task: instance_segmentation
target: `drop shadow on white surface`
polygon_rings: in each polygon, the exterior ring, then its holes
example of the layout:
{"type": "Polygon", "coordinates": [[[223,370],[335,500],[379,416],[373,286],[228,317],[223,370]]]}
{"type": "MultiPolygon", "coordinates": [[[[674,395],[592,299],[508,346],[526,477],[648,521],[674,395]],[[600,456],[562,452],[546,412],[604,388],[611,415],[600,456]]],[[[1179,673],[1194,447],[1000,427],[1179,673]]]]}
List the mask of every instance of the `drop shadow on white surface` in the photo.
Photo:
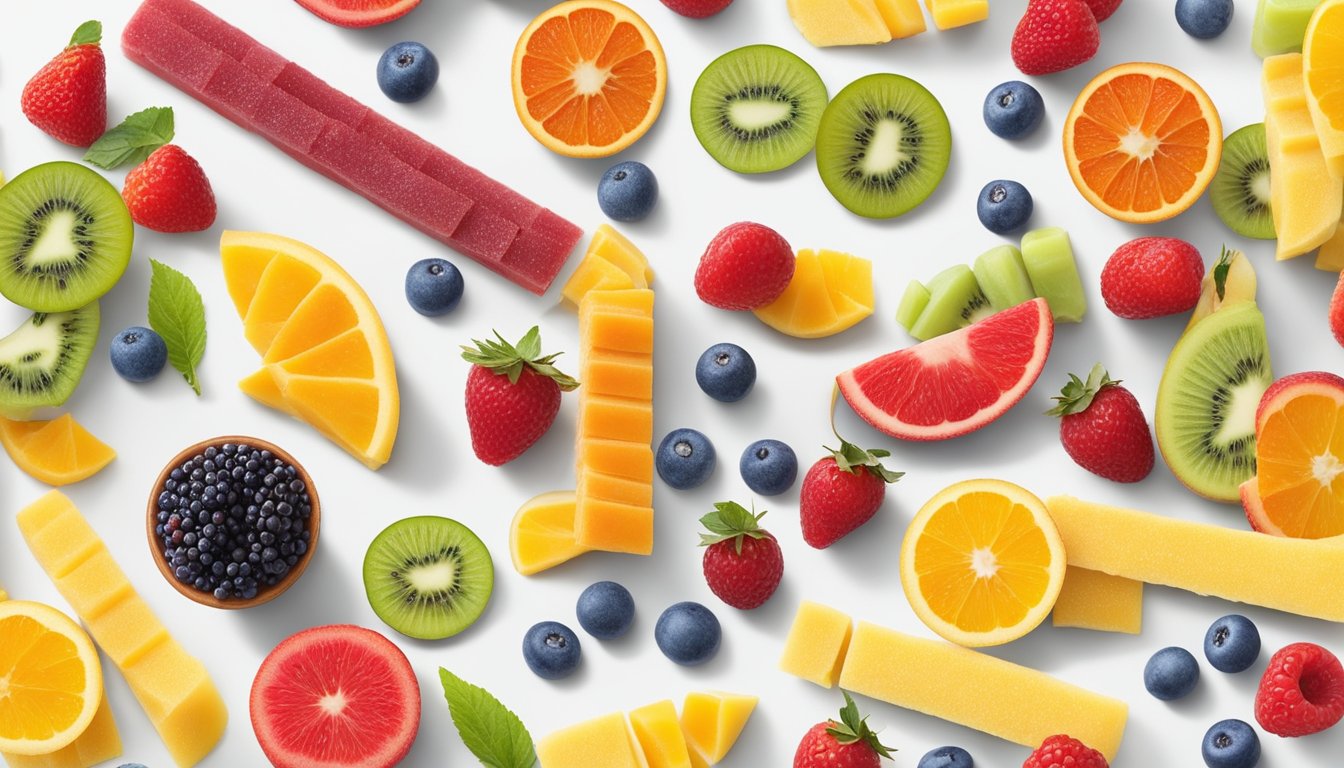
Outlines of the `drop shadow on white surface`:
{"type": "MultiPolygon", "coordinates": [[[[395,485],[423,491],[436,491],[445,489],[457,476],[454,468],[460,468],[468,461],[475,461],[474,457],[460,457],[455,454],[459,442],[449,438],[448,427],[439,420],[438,415],[443,409],[434,407],[434,400],[422,392],[418,383],[410,377],[401,377],[398,383],[401,406],[398,442],[388,463],[379,473],[395,485]]],[[[442,399],[451,401],[456,398],[454,394],[442,399]]]]}
{"type": "Polygon", "coordinates": [[[899,563],[899,549],[911,517],[902,507],[906,506],[892,496],[899,491],[899,482],[889,486],[885,500],[872,519],[823,551],[827,557],[852,579],[868,583],[890,581],[893,588],[900,590],[899,563]]]}
{"type": "MultiPolygon", "coordinates": [[[[283,640],[298,631],[320,625],[346,623],[369,626],[363,587],[354,580],[332,552],[326,551],[320,541],[307,570],[286,593],[263,605],[239,611],[242,633],[253,641],[261,655],[265,655],[283,640]]],[[[385,629],[380,624],[373,627],[381,632],[385,629]]]]}
{"type": "MultiPolygon", "coordinates": [[[[1059,653],[1061,638],[1067,636],[1075,647],[1086,648],[1087,657],[1096,669],[1105,668],[1108,659],[1120,659],[1132,651],[1139,639],[1131,635],[1070,628],[1054,628],[1048,616],[1042,624],[1025,637],[1001,646],[979,649],[985,653],[1033,669],[1049,673],[1057,672],[1065,666],[1070,657],[1059,653]]],[[[1142,665],[1133,673],[1142,678],[1142,665]]]]}

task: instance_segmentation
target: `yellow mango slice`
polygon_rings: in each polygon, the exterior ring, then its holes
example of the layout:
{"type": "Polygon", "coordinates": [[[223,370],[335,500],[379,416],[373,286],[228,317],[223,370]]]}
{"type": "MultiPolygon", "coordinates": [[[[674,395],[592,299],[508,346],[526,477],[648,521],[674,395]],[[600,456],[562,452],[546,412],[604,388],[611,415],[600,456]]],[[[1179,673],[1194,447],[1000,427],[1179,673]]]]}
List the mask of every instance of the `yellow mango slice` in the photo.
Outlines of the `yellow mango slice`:
{"type": "Polygon", "coordinates": [[[653,419],[652,404],[648,401],[627,400],[597,395],[589,395],[580,411],[578,433],[581,440],[585,438],[610,439],[649,443],[652,439],[653,419]]]}
{"type": "Polygon", "coordinates": [[[1121,741],[1127,719],[1127,705],[1122,701],[1096,694],[1041,672],[946,642],[918,638],[861,621],[855,629],[839,680],[841,688],[978,730],[1034,749],[1051,735],[1065,733],[1075,737],[1113,761],[1121,741]]]}
{"type": "Polygon", "coordinates": [[[294,311],[321,279],[321,274],[315,269],[291,257],[279,255],[269,262],[259,280],[255,292],[244,316],[244,335],[258,353],[265,356],[273,339],[294,311]]]}
{"type": "Polygon", "coordinates": [[[989,5],[988,0],[926,0],[930,13],[934,20],[935,26],[940,30],[947,30],[986,20],[989,16],[989,5]]]}
{"type": "Polygon", "coordinates": [[[600,350],[641,354],[652,348],[653,338],[653,321],[651,317],[643,317],[629,314],[603,313],[595,313],[589,317],[587,338],[582,341],[581,352],[600,350]]]}
{"type": "Polygon", "coordinates": [[[123,750],[122,742],[105,691],[93,719],[83,733],[67,746],[52,753],[34,756],[0,753],[8,768],[88,768],[120,756],[123,750]]]}
{"type": "Polygon", "coordinates": [[[656,277],[646,256],[625,236],[608,224],[601,224],[596,229],[589,244],[588,252],[601,257],[621,268],[637,283],[642,280],[644,288],[651,285],[656,277]]]}
{"type": "Polygon", "coordinates": [[[1339,224],[1341,207],[1344,203],[1344,185],[1329,170],[1307,106],[1302,53],[1290,53],[1266,58],[1263,65],[1262,85],[1266,109],[1265,124],[1268,154],[1271,169],[1270,198],[1277,239],[1276,259],[1287,259],[1307,253],[1330,240],[1339,224]]]}
{"type": "Polygon", "coordinates": [[[226,286],[240,319],[246,317],[263,273],[279,252],[268,244],[235,239],[231,242],[225,240],[221,242],[220,254],[225,276],[226,286]]]}
{"type": "Polygon", "coordinates": [[[1307,540],[1281,537],[1170,518],[1139,511],[1097,504],[1064,495],[1045,500],[1058,529],[1070,564],[1114,575],[1335,622],[1344,622],[1344,601],[1340,601],[1337,585],[1344,582],[1344,546],[1334,539],[1307,540]],[[1235,567],[1209,567],[1216,563],[1235,564],[1235,567]]]}
{"type": "Polygon", "coordinates": [[[636,739],[650,768],[691,768],[691,760],[686,742],[679,723],[676,708],[672,701],[664,700],[630,711],[629,717],[636,739]]]}
{"type": "Polygon", "coordinates": [[[587,360],[581,380],[583,389],[594,395],[603,395],[634,399],[651,400],[653,391],[653,369],[649,361],[610,356],[604,356],[599,358],[587,360]]]}
{"type": "Polygon", "coordinates": [[[1066,570],[1065,580],[1053,608],[1052,622],[1055,627],[1068,627],[1139,635],[1142,625],[1143,582],[1069,565],[1066,570]]]}
{"type": "Polygon", "coordinates": [[[653,547],[654,513],[652,507],[645,505],[633,505],[585,496],[584,489],[579,488],[576,506],[575,536],[578,545],[587,549],[641,555],[651,555],[653,547]]]}
{"type": "Polygon", "coordinates": [[[926,31],[927,27],[923,11],[918,0],[876,0],[876,6],[886,25],[893,39],[903,39],[926,31]]]}
{"type": "Polygon", "coordinates": [[[873,0],[787,0],[788,11],[795,25],[809,43],[817,47],[878,44],[891,41],[892,35],[873,0]]]}
{"type": "Polygon", "coordinates": [[[541,768],[642,768],[624,716],[620,713],[613,713],[553,732],[539,740],[535,746],[541,768]]]}
{"type": "Polygon", "coordinates": [[[579,449],[579,465],[597,472],[622,477],[641,483],[652,483],[654,469],[653,464],[653,453],[650,445],[620,440],[598,439],[587,439],[582,442],[579,449]]]}
{"type": "Polygon", "coordinates": [[[738,694],[718,692],[694,692],[687,695],[683,703],[681,718],[681,727],[688,744],[697,751],[712,765],[723,760],[736,742],[758,702],[758,697],[738,694]]]}
{"type": "Polygon", "coordinates": [[[531,575],[563,563],[590,550],[579,545],[574,534],[575,498],[574,491],[556,491],[538,495],[523,504],[513,518],[510,530],[510,552],[515,569],[522,575],[531,575]]]}
{"type": "Polygon", "coordinates": [[[0,417],[0,443],[18,467],[35,479],[53,486],[62,486],[80,482],[98,473],[116,457],[116,452],[89,432],[68,413],[49,421],[13,421],[0,417]]]}
{"type": "Polygon", "coordinates": [[[778,666],[782,671],[826,688],[834,688],[846,655],[852,634],[852,620],[848,615],[830,607],[809,601],[802,601],[796,613],[778,666]]]}
{"type": "Polygon", "coordinates": [[[638,282],[620,267],[605,258],[594,254],[590,251],[581,261],[562,289],[562,298],[576,308],[588,291],[630,289],[647,287],[641,272],[638,282]]]}
{"type": "Polygon", "coordinates": [[[637,506],[651,506],[653,498],[652,486],[648,483],[640,482],[598,472],[586,467],[581,467],[578,478],[586,493],[596,498],[637,506]]]}
{"type": "Polygon", "coordinates": [[[100,538],[67,497],[54,490],[17,514],[17,523],[31,551],[98,644],[117,665],[175,761],[182,768],[192,767],[210,752],[222,736],[228,718],[224,702],[201,662],[188,654],[146,607],[100,538]]]}
{"type": "Polygon", "coordinates": [[[847,329],[870,315],[873,310],[873,297],[871,261],[829,250],[815,251],[805,249],[798,252],[793,277],[783,293],[773,303],[753,311],[757,318],[767,325],[782,333],[799,338],[819,338],[833,335],[847,329]]]}
{"type": "Polygon", "coordinates": [[[360,320],[358,313],[342,287],[329,283],[325,283],[317,286],[304,298],[281,329],[275,336],[263,359],[265,363],[285,360],[307,351],[357,326],[360,320]]]}

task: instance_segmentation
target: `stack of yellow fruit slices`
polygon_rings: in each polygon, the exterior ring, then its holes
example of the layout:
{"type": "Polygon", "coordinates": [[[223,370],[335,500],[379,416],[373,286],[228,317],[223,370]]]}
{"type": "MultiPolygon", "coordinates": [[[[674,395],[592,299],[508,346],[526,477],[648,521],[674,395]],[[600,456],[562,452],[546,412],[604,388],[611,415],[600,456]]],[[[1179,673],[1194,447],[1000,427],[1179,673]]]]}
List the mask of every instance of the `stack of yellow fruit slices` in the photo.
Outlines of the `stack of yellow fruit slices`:
{"type": "Polygon", "coordinates": [[[116,456],[115,451],[95,437],[79,424],[68,413],[49,421],[13,421],[0,417],[0,442],[18,467],[37,480],[57,487],[79,482],[92,476],[108,465],[116,456]]]}
{"type": "Polygon", "coordinates": [[[1344,208],[1344,181],[1332,175],[1324,154],[1322,145],[1311,118],[1304,76],[1304,55],[1295,53],[1267,57],[1263,63],[1262,86],[1266,109],[1265,128],[1270,170],[1270,198],[1277,240],[1276,258],[1282,260],[1308,253],[1330,241],[1339,225],[1341,208],[1344,208]]]}
{"type": "Polygon", "coordinates": [[[336,262],[310,246],[283,236],[252,232],[225,231],[221,239],[221,256],[228,290],[244,326],[244,335],[262,357],[262,368],[239,383],[244,392],[260,402],[308,423],[370,468],[377,469],[389,460],[399,424],[399,394],[392,352],[381,319],[365,292],[336,262]]]}

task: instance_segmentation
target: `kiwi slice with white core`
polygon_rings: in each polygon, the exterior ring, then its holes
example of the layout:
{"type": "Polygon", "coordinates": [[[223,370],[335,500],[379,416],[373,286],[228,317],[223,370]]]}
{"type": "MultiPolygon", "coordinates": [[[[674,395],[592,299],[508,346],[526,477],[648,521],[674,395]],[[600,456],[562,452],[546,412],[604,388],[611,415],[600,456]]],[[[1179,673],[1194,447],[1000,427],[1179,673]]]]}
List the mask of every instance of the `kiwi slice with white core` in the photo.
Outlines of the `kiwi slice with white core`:
{"type": "Polygon", "coordinates": [[[1006,310],[1036,297],[1020,251],[1012,245],[1001,245],[987,251],[976,259],[973,270],[982,291],[995,311],[1006,310]]]}
{"type": "Polygon", "coordinates": [[[72,312],[56,313],[36,313],[12,333],[0,340],[0,414],[12,418],[24,418],[34,409],[61,405],[70,397],[81,379],[96,342],[100,323],[99,303],[93,302],[72,312]]]}
{"type": "Polygon", "coordinates": [[[721,165],[741,173],[762,173],[782,169],[798,161],[813,148],[822,113],[827,104],[827,90],[822,80],[812,67],[793,53],[772,45],[752,45],[730,51],[711,62],[698,78],[691,95],[691,121],[696,137],[704,149],[721,165]]]}
{"type": "Polygon", "coordinates": [[[11,301],[35,312],[67,312],[83,307],[108,292],[124,273],[131,255],[134,230],[132,220],[119,192],[101,175],[82,165],[63,161],[46,163],[26,170],[0,188],[0,293],[11,301]]]}
{"type": "Polygon", "coordinates": [[[1270,169],[1267,152],[1267,142],[1264,123],[1257,123],[1239,128],[1224,140],[1219,168],[1209,188],[1210,200],[1217,215],[1235,233],[1252,239],[1274,239],[1276,235],[1270,205],[1270,169]]]}
{"type": "Polygon", "coordinates": [[[927,285],[930,296],[928,303],[909,329],[911,335],[922,341],[968,326],[993,314],[993,310],[981,289],[970,267],[963,265],[956,265],[936,274],[927,285]]]}
{"type": "Polygon", "coordinates": [[[1068,233],[1060,227],[1048,227],[1027,232],[1022,239],[1020,248],[1024,266],[1030,279],[1035,295],[1046,299],[1056,322],[1081,322],[1086,310],[1086,298],[1068,233]]]}
{"type": "Polygon", "coordinates": [[[1225,306],[1197,323],[1178,341],[1169,358],[1159,385],[1154,419],[1158,445],[1168,466],[1181,482],[1200,495],[1227,503],[1239,500],[1239,485],[1256,474],[1255,443],[1255,414],[1263,394],[1272,381],[1272,377],[1264,319],[1255,302],[1247,301],[1225,306]]]}
{"type": "Polygon", "coordinates": [[[936,98],[920,83],[900,75],[884,73],[865,76],[845,87],[826,108],[817,136],[816,159],[820,178],[837,201],[854,213],[869,218],[891,218],[902,215],[925,201],[939,185],[948,167],[951,153],[951,134],[947,116],[936,98]]]}
{"type": "Polygon", "coordinates": [[[476,621],[484,611],[493,590],[494,572],[492,559],[484,543],[466,526],[452,519],[434,516],[417,516],[395,522],[379,534],[369,546],[363,565],[363,578],[367,597],[374,611],[388,626],[404,635],[420,639],[441,639],[458,634],[476,621]]]}

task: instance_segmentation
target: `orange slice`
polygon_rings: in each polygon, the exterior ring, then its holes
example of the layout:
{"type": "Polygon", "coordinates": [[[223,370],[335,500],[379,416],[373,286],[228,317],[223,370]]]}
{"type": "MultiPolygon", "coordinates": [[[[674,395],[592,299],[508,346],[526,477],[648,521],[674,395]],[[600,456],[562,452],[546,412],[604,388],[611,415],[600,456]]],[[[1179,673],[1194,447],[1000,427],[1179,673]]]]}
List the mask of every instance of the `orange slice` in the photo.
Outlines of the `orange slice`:
{"type": "Polygon", "coordinates": [[[1066,560],[1062,542],[1043,502],[1025,489],[1005,481],[984,479],[960,482],[941,491],[922,507],[908,528],[901,550],[901,574],[904,590],[914,611],[927,626],[948,640],[969,647],[997,645],[1022,637],[1036,627],[1051,611],[1065,578],[1066,560]]]}
{"type": "Polygon", "coordinates": [[[2,601],[0,605],[0,752],[19,755],[44,755],[67,747],[88,728],[102,700],[103,682],[99,657],[89,636],[72,620],[50,606],[26,601],[2,601]]]}
{"type": "Polygon", "coordinates": [[[522,575],[531,575],[558,565],[586,552],[588,548],[578,545],[575,531],[576,495],[574,491],[555,491],[541,494],[524,503],[513,518],[510,530],[510,550],[515,569],[522,575]]]}
{"type": "Polygon", "coordinates": [[[1332,175],[1338,179],[1344,177],[1344,0],[1325,0],[1316,9],[1307,28],[1303,49],[1304,63],[1304,81],[1308,105],[1323,152],[1332,175]]]}
{"type": "Polygon", "coordinates": [[[515,49],[512,67],[512,86],[516,110],[527,131],[546,147],[559,154],[572,157],[606,157],[625,149],[647,132],[659,115],[666,90],[667,66],[660,43],[645,21],[630,8],[611,0],[572,0],[553,6],[534,19],[523,32],[515,49]]]}
{"type": "Polygon", "coordinates": [[[116,452],[81,426],[68,413],[49,421],[13,421],[0,417],[0,442],[18,467],[37,480],[58,487],[82,481],[92,476],[108,465],[116,456],[116,452]]]}
{"type": "Polygon", "coordinates": [[[1184,73],[1161,64],[1135,62],[1115,66],[1099,74],[1080,92],[1066,120],[1063,137],[1065,161],[1080,193],[1098,210],[1118,220],[1135,223],[1148,223],[1166,220],[1186,210],[1200,197],[1217,171],[1221,154],[1223,132],[1218,112],[1204,90],[1184,73]]]}

